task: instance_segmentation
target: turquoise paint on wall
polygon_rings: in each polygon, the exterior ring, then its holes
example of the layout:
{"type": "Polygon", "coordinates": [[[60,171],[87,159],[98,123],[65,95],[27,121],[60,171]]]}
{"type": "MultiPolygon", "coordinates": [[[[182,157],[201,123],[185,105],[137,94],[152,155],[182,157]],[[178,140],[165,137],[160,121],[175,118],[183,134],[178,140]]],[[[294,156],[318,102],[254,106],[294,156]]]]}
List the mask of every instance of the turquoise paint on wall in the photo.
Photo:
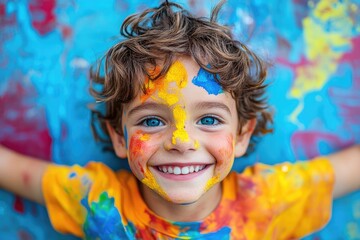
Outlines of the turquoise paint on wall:
{"type": "MultiPolygon", "coordinates": [[[[140,0],[126,1],[59,1],[24,0],[20,1],[0,1],[0,99],[0,143],[21,152],[63,164],[85,164],[91,160],[103,161],[115,169],[127,167],[126,162],[118,159],[94,142],[90,129],[90,113],[86,105],[94,103],[88,92],[88,69],[118,38],[119,28],[124,17],[150,5],[149,1],[140,0]]],[[[288,1],[270,0],[245,1],[229,0],[220,15],[220,21],[231,26],[236,37],[274,65],[269,74],[269,100],[275,111],[274,133],[263,138],[249,157],[237,159],[234,168],[241,171],[245,165],[257,162],[273,163],[298,159],[307,159],[320,154],[326,154],[351,144],[360,142],[360,20],[360,1],[339,1],[332,4],[325,0],[313,1],[288,1]],[[328,3],[327,16],[321,9],[328,3]]],[[[50,225],[45,209],[29,201],[26,201],[0,190],[0,219],[7,219],[0,222],[0,239],[74,239],[55,233],[50,225]]],[[[360,191],[335,201],[332,220],[323,230],[305,239],[360,239],[360,191]]],[[[195,14],[208,16],[213,1],[183,1],[176,1],[184,4],[195,14]]],[[[160,2],[155,0],[151,5],[155,6],[160,2]]]]}

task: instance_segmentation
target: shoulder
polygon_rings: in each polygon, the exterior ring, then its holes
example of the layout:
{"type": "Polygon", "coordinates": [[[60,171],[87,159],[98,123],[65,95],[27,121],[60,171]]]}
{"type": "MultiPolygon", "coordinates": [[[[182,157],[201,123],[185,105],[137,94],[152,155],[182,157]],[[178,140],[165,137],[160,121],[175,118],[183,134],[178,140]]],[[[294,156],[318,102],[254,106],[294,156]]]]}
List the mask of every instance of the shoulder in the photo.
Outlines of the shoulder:
{"type": "Polygon", "coordinates": [[[258,163],[245,169],[242,173],[231,172],[223,182],[224,188],[237,189],[244,194],[249,191],[252,195],[255,192],[267,195],[284,195],[299,190],[299,194],[306,189],[310,190],[322,186],[330,190],[334,183],[334,171],[329,159],[321,157],[306,161],[298,161],[293,163],[287,162],[274,165],[270,165],[258,163]]]}
{"type": "Polygon", "coordinates": [[[122,184],[125,185],[133,178],[131,173],[124,170],[116,171],[112,169],[106,165],[100,162],[90,162],[84,166],[76,165],[71,166],[59,165],[50,165],[45,171],[42,181],[42,187],[44,191],[50,190],[51,192],[55,187],[62,188],[66,188],[77,189],[76,191],[87,192],[91,189],[98,188],[120,188],[122,184]]]}
{"type": "Polygon", "coordinates": [[[242,173],[238,174],[245,177],[261,178],[284,177],[301,177],[312,176],[317,178],[323,175],[325,179],[332,178],[334,173],[334,170],[331,163],[329,159],[325,157],[319,157],[310,160],[304,161],[289,162],[285,162],[273,165],[270,165],[259,163],[256,164],[247,168],[242,173]]]}

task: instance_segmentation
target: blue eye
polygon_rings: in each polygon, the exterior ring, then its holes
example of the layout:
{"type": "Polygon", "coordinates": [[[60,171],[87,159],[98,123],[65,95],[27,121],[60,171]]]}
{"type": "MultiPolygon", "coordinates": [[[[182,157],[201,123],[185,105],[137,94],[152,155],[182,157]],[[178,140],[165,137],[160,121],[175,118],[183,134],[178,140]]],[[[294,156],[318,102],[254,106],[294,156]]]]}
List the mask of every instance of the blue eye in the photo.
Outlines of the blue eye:
{"type": "Polygon", "coordinates": [[[145,119],[141,122],[141,125],[148,127],[155,127],[162,126],[165,124],[159,119],[154,117],[150,117],[145,119]]]}
{"type": "Polygon", "coordinates": [[[204,117],[200,119],[198,123],[202,125],[218,125],[220,123],[219,120],[214,117],[208,116],[206,117],[204,117]]]}

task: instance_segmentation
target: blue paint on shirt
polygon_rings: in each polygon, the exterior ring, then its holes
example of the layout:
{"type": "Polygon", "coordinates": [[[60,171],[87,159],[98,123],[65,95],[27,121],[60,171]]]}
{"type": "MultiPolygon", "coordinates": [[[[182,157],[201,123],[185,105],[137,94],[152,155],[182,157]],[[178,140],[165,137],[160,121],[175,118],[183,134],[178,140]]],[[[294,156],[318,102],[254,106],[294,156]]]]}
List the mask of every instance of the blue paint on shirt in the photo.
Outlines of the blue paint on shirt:
{"type": "Polygon", "coordinates": [[[76,177],[77,176],[76,172],[71,172],[69,175],[69,177],[70,179],[76,177]]]}
{"type": "Polygon", "coordinates": [[[114,204],[114,198],[108,196],[107,192],[103,192],[100,196],[98,202],[93,202],[89,205],[87,197],[81,201],[82,205],[86,208],[88,212],[83,228],[84,232],[88,239],[100,239],[105,240],[124,239],[128,239],[127,235],[122,224],[121,217],[118,210],[114,204]]]}

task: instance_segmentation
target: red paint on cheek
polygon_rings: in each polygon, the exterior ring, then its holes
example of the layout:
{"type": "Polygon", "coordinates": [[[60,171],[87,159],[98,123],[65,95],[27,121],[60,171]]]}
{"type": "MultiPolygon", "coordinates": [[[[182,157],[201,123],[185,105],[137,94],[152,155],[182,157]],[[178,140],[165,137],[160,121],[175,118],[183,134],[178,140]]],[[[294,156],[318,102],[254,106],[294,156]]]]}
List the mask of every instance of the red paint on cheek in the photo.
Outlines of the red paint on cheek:
{"type": "Polygon", "coordinates": [[[138,131],[133,135],[131,136],[129,146],[129,160],[130,166],[134,172],[135,173],[139,174],[144,175],[145,171],[144,167],[148,158],[149,154],[148,155],[149,149],[149,135],[147,135],[141,132],[142,131],[138,131]]]}
{"type": "Polygon", "coordinates": [[[144,169],[140,163],[141,162],[136,163],[138,164],[138,168],[139,168],[142,174],[144,174],[144,172],[145,174],[144,169]]]}
{"type": "Polygon", "coordinates": [[[129,147],[130,158],[133,159],[138,158],[142,156],[145,151],[146,153],[147,147],[147,141],[149,140],[144,140],[144,134],[140,131],[138,131],[131,137],[129,147]]]}
{"type": "MultiPolygon", "coordinates": [[[[233,139],[232,135],[227,135],[224,140],[221,141],[223,143],[218,149],[218,154],[219,154],[217,159],[218,161],[218,165],[220,166],[224,164],[225,163],[227,163],[232,160],[234,152],[233,139]]],[[[219,142],[221,142],[220,141],[216,141],[219,142]]]]}

